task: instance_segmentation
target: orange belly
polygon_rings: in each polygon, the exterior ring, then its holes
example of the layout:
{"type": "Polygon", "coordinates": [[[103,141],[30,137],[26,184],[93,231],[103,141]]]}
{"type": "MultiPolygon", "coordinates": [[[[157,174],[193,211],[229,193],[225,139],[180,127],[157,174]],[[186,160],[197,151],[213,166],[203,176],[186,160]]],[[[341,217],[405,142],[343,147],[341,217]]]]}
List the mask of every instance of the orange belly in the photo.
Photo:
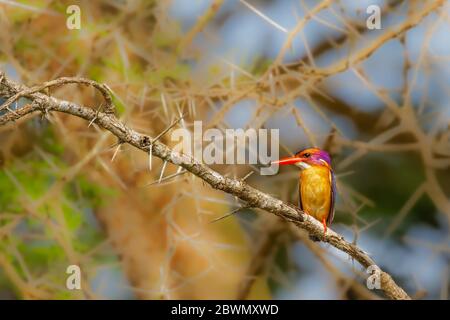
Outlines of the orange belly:
{"type": "Polygon", "coordinates": [[[299,188],[300,198],[300,205],[303,211],[320,221],[327,219],[330,212],[332,191],[330,172],[328,168],[323,166],[312,166],[301,171],[300,176],[300,184],[299,188]]]}

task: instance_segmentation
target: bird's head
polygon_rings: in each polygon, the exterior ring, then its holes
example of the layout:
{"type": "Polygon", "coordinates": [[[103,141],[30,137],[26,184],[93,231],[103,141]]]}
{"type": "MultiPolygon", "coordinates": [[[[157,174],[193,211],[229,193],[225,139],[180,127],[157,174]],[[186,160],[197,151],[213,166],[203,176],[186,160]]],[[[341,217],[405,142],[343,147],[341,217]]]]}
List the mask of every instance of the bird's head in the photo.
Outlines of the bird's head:
{"type": "Polygon", "coordinates": [[[295,155],[278,160],[271,163],[276,164],[282,165],[293,164],[303,169],[309,168],[311,166],[318,166],[316,165],[331,167],[331,158],[329,154],[325,151],[318,148],[309,148],[298,151],[295,155]]]}

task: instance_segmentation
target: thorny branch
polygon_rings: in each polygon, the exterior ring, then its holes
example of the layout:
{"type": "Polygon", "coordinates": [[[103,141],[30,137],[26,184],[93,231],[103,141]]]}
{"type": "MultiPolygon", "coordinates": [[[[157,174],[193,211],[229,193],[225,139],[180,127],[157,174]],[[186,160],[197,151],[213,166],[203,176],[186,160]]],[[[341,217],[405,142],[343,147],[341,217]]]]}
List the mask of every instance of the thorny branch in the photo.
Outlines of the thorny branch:
{"type": "MultiPolygon", "coordinates": [[[[10,80],[4,73],[0,72],[0,97],[6,98],[8,103],[15,97],[27,97],[31,103],[13,111],[0,115],[0,125],[4,125],[35,112],[42,112],[46,114],[53,111],[61,112],[73,115],[94,123],[109,131],[123,143],[127,143],[145,152],[153,155],[165,161],[179,166],[190,172],[204,181],[214,188],[235,196],[242,200],[246,205],[255,208],[259,208],[276,215],[285,220],[308,232],[312,236],[346,253],[361,264],[365,268],[372,266],[377,267],[373,259],[365,252],[354,244],[348,242],[339,234],[330,229],[324,235],[322,226],[317,220],[305,214],[299,209],[252,187],[242,180],[225,177],[205,165],[186,155],[175,152],[159,141],[148,136],[137,132],[119,121],[112,112],[102,112],[67,101],[58,99],[40,92],[39,88],[48,87],[48,83],[35,88],[30,88],[10,80]]],[[[407,293],[399,287],[388,273],[380,270],[381,282],[381,288],[388,298],[395,299],[410,299],[407,293]]],[[[67,77],[49,82],[53,85],[66,84],[67,77]]],[[[96,88],[108,88],[102,85],[89,80],[89,84],[96,88]]],[[[71,83],[84,81],[69,81],[71,83]]]]}

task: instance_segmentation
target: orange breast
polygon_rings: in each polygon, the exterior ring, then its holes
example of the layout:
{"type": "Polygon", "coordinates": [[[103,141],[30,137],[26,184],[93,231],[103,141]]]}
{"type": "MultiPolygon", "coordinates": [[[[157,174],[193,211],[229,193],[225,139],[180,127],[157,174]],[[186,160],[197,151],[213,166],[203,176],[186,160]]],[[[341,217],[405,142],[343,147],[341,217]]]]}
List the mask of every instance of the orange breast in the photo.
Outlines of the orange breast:
{"type": "Polygon", "coordinates": [[[332,189],[330,172],[328,168],[324,166],[312,166],[301,171],[300,176],[300,185],[299,189],[301,205],[303,211],[320,221],[324,218],[327,219],[330,211],[331,201],[331,189],[332,189]]]}

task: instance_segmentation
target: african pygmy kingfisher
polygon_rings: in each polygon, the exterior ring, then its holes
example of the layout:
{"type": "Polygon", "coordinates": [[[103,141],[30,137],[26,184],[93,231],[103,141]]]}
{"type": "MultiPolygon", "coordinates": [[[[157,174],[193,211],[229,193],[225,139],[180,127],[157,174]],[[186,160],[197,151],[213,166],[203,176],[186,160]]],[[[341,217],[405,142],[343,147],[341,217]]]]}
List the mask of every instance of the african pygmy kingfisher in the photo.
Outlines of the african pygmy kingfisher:
{"type": "Polygon", "coordinates": [[[331,158],[328,153],[318,148],[308,148],[298,152],[294,156],[283,158],[271,163],[282,165],[293,164],[300,168],[299,193],[299,206],[302,211],[312,216],[323,224],[325,234],[327,230],[327,226],[332,223],[334,216],[334,210],[336,190],[335,176],[331,167],[331,158]]]}

